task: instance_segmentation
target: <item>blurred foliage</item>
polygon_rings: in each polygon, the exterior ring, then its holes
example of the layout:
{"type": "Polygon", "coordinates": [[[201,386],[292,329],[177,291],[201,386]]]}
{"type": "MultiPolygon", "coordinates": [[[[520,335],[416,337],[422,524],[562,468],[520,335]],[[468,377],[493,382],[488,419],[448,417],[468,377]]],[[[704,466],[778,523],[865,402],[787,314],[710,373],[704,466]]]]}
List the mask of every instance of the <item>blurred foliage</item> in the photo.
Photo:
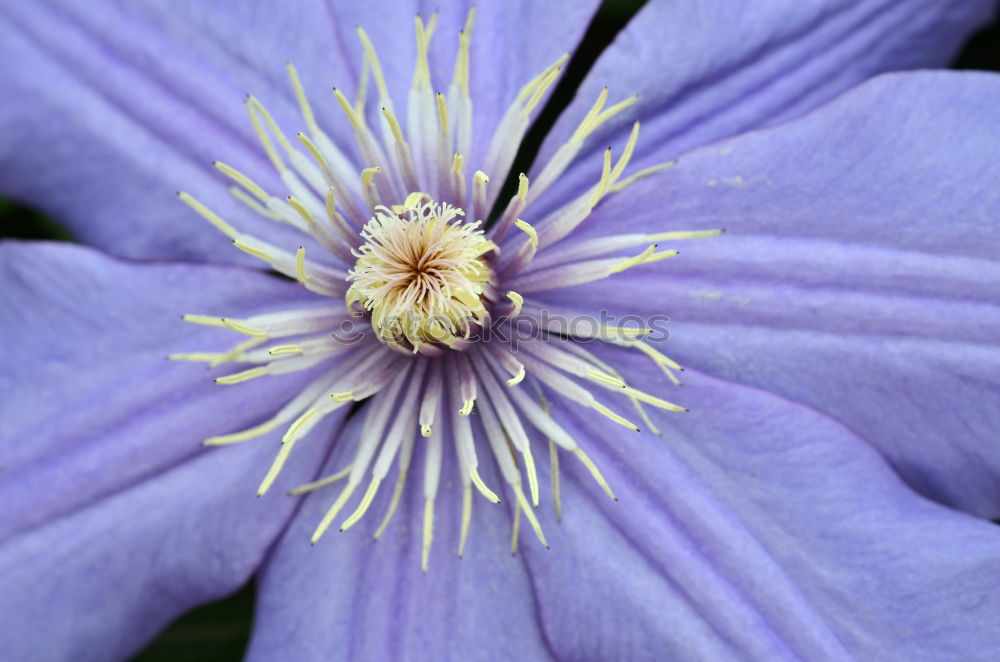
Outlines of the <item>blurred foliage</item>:
{"type": "Polygon", "coordinates": [[[199,607],[189,612],[176,621],[142,652],[133,658],[132,662],[201,662],[207,660],[215,662],[237,662],[243,658],[252,624],[255,591],[252,581],[234,595],[224,600],[199,607]]]}
{"type": "MultiPolygon", "coordinates": [[[[206,660],[217,662],[237,662],[242,659],[251,628],[255,593],[252,582],[229,598],[197,608],[178,619],[142,652],[133,658],[132,662],[192,662],[206,660]]],[[[645,0],[605,0],[584,38],[583,45],[574,55],[552,97],[539,115],[517,157],[512,173],[505,186],[516,186],[516,174],[529,168],[545,134],[571,99],[574,91],[599,54],[633,15],[645,4],[645,0]]],[[[7,238],[74,241],[72,235],[55,220],[12,201],[0,199],[0,238],[7,238]]],[[[954,62],[954,68],[1000,71],[1000,15],[996,21],[971,37],[954,62]]]]}

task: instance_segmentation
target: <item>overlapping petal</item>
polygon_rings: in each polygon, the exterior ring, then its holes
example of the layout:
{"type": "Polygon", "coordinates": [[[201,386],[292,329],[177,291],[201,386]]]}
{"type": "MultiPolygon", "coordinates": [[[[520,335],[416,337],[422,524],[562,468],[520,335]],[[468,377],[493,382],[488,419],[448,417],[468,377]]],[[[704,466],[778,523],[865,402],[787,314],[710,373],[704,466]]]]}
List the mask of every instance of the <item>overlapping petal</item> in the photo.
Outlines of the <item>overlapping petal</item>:
{"type": "MultiPolygon", "coordinates": [[[[427,575],[419,574],[422,501],[419,485],[421,444],[397,518],[377,543],[368,540],[389,500],[386,489],[358,527],[309,547],[308,536],[336,492],[308,498],[265,568],[258,608],[265,617],[256,624],[250,660],[268,660],[279,654],[303,659],[360,660],[474,659],[643,660],[682,659],[989,659],[999,651],[997,604],[991,587],[1000,577],[995,551],[1000,535],[993,525],[928,502],[907,488],[869,444],[821,414],[773,395],[688,372],[684,390],[677,391],[639,356],[614,348],[600,355],[620,366],[630,381],[683,400],[691,413],[656,416],[664,435],[634,434],[552,397],[556,419],[591,453],[620,498],[612,503],[572,458],[560,462],[564,521],[556,523],[547,490],[538,513],[553,549],[543,550],[523,521],[518,557],[509,556],[510,510],[477,499],[465,558],[455,560],[461,488],[453,481],[442,488],[438,501],[431,563],[427,575]]],[[[356,430],[340,439],[330,471],[347,464],[356,430]]]]}
{"type": "MultiPolygon", "coordinates": [[[[619,503],[609,502],[580,467],[567,465],[563,482],[566,513],[562,525],[545,524],[556,555],[526,544],[524,552],[539,604],[542,624],[558,660],[748,659],[791,660],[904,659],[908,660],[991,659],[999,650],[997,605],[991,588],[999,573],[996,526],[927,502],[908,489],[867,443],[823,416],[774,395],[688,373],[681,398],[691,413],[658,417],[664,436],[622,434],[614,424],[560,407],[555,415],[594,451],[594,458],[618,493],[619,503]]],[[[634,381],[670,388],[655,372],[641,368],[624,372],[634,381]]]]}
{"type": "MultiPolygon", "coordinates": [[[[547,645],[532,604],[532,586],[521,559],[510,554],[510,520],[506,505],[492,505],[476,495],[464,559],[456,559],[462,498],[452,443],[446,443],[434,519],[433,541],[427,575],[420,572],[424,506],[422,484],[426,439],[419,436],[400,505],[382,538],[373,544],[372,537],[388,507],[397,471],[390,473],[365,517],[353,528],[339,534],[334,526],[314,547],[309,544],[310,536],[339,491],[337,484],[309,496],[275,548],[261,576],[257,612],[268,615],[256,623],[247,659],[264,662],[283,656],[304,660],[447,660],[548,659],[547,645]]],[[[332,473],[350,464],[365,417],[358,416],[339,438],[326,471],[332,473]]],[[[498,489],[502,483],[493,461],[484,461],[480,469],[486,482],[498,489]]],[[[343,517],[355,508],[355,498],[343,517]]]]}
{"type": "Polygon", "coordinates": [[[592,183],[599,177],[599,150],[622,144],[635,119],[643,120],[635,161],[637,168],[672,160],[688,150],[750,130],[771,126],[803,114],[880,72],[945,66],[968,34],[987,21],[996,4],[988,0],[955,3],[948,0],[824,0],[810,3],[764,2],[738,5],[722,0],[682,2],[652,0],[641,10],[595,64],[572,102],[547,138],[535,168],[566,140],[604,86],[609,86],[613,100],[640,94],[637,105],[610,121],[589,141],[590,159],[585,153],[543,201],[546,209],[592,183]]]}
{"type": "MultiPolygon", "coordinates": [[[[364,26],[375,45],[399,109],[404,108],[414,61],[414,14],[441,9],[434,49],[436,88],[446,92],[451,80],[437,74],[449,71],[469,3],[458,2],[422,7],[421,3],[308,1],[279,6],[263,3],[185,1],[133,3],[104,0],[83,4],[61,0],[32,3],[6,3],[0,10],[0,57],[10,64],[0,72],[0,90],[6,100],[0,112],[0,191],[43,208],[69,226],[79,239],[112,253],[135,258],[183,259],[226,263],[247,259],[229,248],[225,238],[205,231],[197,216],[173,197],[176,190],[190,191],[223,216],[262,238],[292,241],[290,231],[256,215],[228,196],[226,181],[211,165],[217,158],[240,168],[273,193],[284,195],[285,190],[257,142],[242,102],[248,92],[261,99],[290,136],[303,127],[284,63],[294,62],[324,128],[350,154],[354,138],[329,89],[337,85],[354,98],[363,57],[355,26],[364,26]]],[[[596,2],[573,3],[572,7],[526,2],[489,4],[478,9],[471,63],[477,145],[483,145],[521,85],[578,42],[596,2]]]]}
{"type": "MultiPolygon", "coordinates": [[[[255,500],[255,488],[276,450],[277,432],[242,447],[208,451],[199,445],[206,437],[248,427],[269,418],[276,403],[295,394],[300,378],[274,378],[228,390],[213,383],[208,371],[164,360],[171,351],[212,348],[229,339],[182,322],[178,313],[192,306],[243,315],[299,299],[300,288],[263,274],[235,268],[126,264],[72,245],[7,243],[0,247],[0,333],[8,355],[0,381],[0,560],[0,613],[0,640],[9,659],[117,660],[129,654],[173,618],[197,603],[225,595],[244,583],[294,510],[295,502],[278,494],[255,500]]],[[[315,433],[320,442],[294,459],[286,471],[289,482],[312,479],[336,426],[336,416],[315,433]]]]}
{"type": "Polygon", "coordinates": [[[882,76],[807,117],[774,129],[750,134],[691,153],[672,170],[606,202],[582,235],[679,229],[726,227],[727,236],[677,246],[683,252],[671,263],[631,270],[610,280],[549,295],[551,301],[593,314],[603,307],[615,313],[670,314],[671,337],[661,349],[683,363],[729,379],[771,390],[827,413],[879,448],[910,485],[936,500],[994,518],[1000,512],[1000,463],[995,434],[1000,422],[1000,350],[1000,266],[996,258],[1000,244],[1000,197],[994,181],[1000,77],[975,73],[917,73],[882,76]]]}

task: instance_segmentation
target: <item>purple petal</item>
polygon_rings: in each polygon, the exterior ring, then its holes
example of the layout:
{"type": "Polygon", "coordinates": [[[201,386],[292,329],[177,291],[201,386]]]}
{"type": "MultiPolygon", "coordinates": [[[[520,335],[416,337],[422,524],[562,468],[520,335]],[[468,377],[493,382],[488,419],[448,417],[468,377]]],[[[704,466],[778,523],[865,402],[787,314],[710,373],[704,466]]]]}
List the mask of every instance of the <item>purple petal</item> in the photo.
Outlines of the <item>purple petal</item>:
{"type": "Polygon", "coordinates": [[[615,278],[551,295],[551,300],[579,311],[671,315],[670,339],[661,349],[683,363],[726,378],[769,390],[829,414],[880,449],[910,485],[933,499],[983,515],[1000,515],[1000,459],[995,441],[1000,422],[1000,337],[999,190],[993,180],[998,143],[995,130],[1000,98],[1000,77],[973,73],[923,73],[881,77],[804,119],[694,152],[673,169],[607,201],[580,236],[712,227],[728,227],[725,237],[675,244],[683,253],[669,263],[630,270],[615,278]]]}
{"type": "Polygon", "coordinates": [[[207,436],[244,429],[267,419],[278,403],[296,393],[300,377],[263,379],[233,388],[217,386],[202,367],[165,361],[171,351],[218,348],[221,333],[181,322],[180,314],[191,309],[236,314],[296,299],[299,287],[268,276],[240,269],[165,265],[136,265],[112,261],[87,249],[63,244],[0,244],[0,329],[7,356],[0,383],[0,502],[0,576],[5,577],[0,599],[0,640],[9,659],[120,659],[127,656],[174,617],[195,604],[227,594],[245,582],[294,509],[295,501],[282,495],[289,485],[312,478],[336,425],[335,417],[294,457],[281,486],[265,498],[255,499],[256,487],[274,455],[279,431],[238,447],[206,451],[199,444],[207,436]]]}
{"type": "MultiPolygon", "coordinates": [[[[779,397],[692,373],[679,396],[691,413],[656,416],[665,436],[630,433],[598,416],[554,400],[554,414],[592,456],[621,498],[612,503],[576,461],[564,453],[561,468],[563,522],[554,521],[547,489],[538,513],[553,548],[543,551],[523,522],[518,557],[509,556],[510,511],[476,499],[466,557],[454,558],[461,498],[453,466],[444,466],[445,488],[438,498],[433,552],[428,574],[420,574],[421,498],[419,449],[396,520],[375,545],[369,538],[386,507],[391,485],[386,483],[368,514],[356,528],[309,546],[309,535],[338,490],[309,497],[266,565],[261,581],[257,623],[248,659],[265,661],[280,655],[304,660],[543,659],[575,660],[750,659],[883,659],[887,650],[901,659],[988,659],[1000,649],[994,584],[1000,576],[996,554],[1000,533],[994,526],[925,501],[905,487],[869,445],[825,417],[779,397]]],[[[600,354],[658,395],[672,395],[672,387],[636,355],[613,349],[600,354]]],[[[347,465],[362,421],[355,421],[338,443],[327,472],[347,465]]],[[[538,451],[542,487],[548,486],[546,454],[538,451]]],[[[484,480],[496,487],[498,479],[491,470],[484,480]]]]}
{"type": "MultiPolygon", "coordinates": [[[[991,659],[1000,652],[998,603],[993,586],[1000,576],[998,527],[927,502],[906,488],[868,444],[824,416],[769,394],[690,373],[680,398],[691,413],[655,415],[664,437],[624,432],[612,422],[557,405],[554,414],[592,455],[621,500],[611,503],[578,463],[562,462],[564,518],[559,525],[546,516],[545,528],[553,549],[524,546],[545,633],[558,660],[764,659],[771,660],[921,659],[991,659]]],[[[625,369],[625,377],[661,395],[672,389],[654,368],[625,369]]],[[[608,350],[601,358],[635,366],[608,350]]]]}
{"type": "MultiPolygon", "coordinates": [[[[289,135],[304,127],[285,69],[286,61],[295,63],[320,122],[342,148],[352,152],[353,134],[329,90],[336,84],[353,98],[362,61],[355,25],[364,25],[377,49],[394,95],[408,91],[414,59],[414,13],[433,9],[414,2],[305,2],[288,8],[233,2],[157,1],[138,4],[101,0],[83,5],[66,0],[40,2],[7,4],[0,11],[0,57],[11,65],[0,71],[0,89],[6,102],[0,108],[0,191],[41,207],[67,224],[79,239],[120,256],[248,264],[247,259],[173,196],[178,189],[190,192],[244,231],[285,244],[302,242],[289,229],[257,216],[229,196],[226,179],[211,166],[216,158],[240,168],[274,195],[287,193],[262,151],[242,103],[247,92],[261,99],[289,135]]],[[[546,2],[481,6],[474,30],[471,79],[477,135],[489,136],[504,110],[524,83],[578,41],[596,2],[588,0],[567,9],[546,2]]],[[[463,3],[445,3],[434,45],[435,85],[447,91],[458,33],[469,8],[463,3]]]]}
{"type": "MultiPolygon", "coordinates": [[[[267,615],[256,622],[247,660],[268,661],[280,657],[305,660],[534,660],[550,659],[534,608],[531,582],[521,559],[510,554],[510,518],[505,505],[493,505],[475,494],[468,542],[463,559],[456,558],[462,493],[450,442],[446,444],[434,524],[434,538],[427,575],[420,572],[423,511],[422,480],[425,439],[419,437],[400,506],[382,538],[373,544],[372,537],[387,508],[396,478],[395,470],[390,473],[365,517],[352,529],[339,534],[334,526],[314,547],[309,544],[310,535],[341,489],[337,484],[308,497],[264,567],[259,587],[257,612],[267,615]]],[[[352,420],[336,445],[326,472],[331,474],[350,463],[363,419],[361,415],[352,420]]],[[[491,459],[483,455],[483,480],[498,489],[502,483],[491,459]]],[[[357,506],[356,496],[344,511],[344,518],[357,506]]]]}
{"type": "Polygon", "coordinates": [[[949,0],[825,0],[807,3],[755,3],[736,6],[724,0],[683,3],[655,0],[646,5],[596,63],[568,109],[548,137],[536,164],[537,168],[567,139],[605,85],[610,87],[612,101],[639,93],[637,105],[610,121],[589,143],[590,154],[585,151],[544,201],[546,208],[597,182],[600,158],[596,153],[611,145],[618,153],[634,120],[643,120],[633,165],[635,169],[670,160],[691,149],[749,130],[773,125],[804,114],[879,72],[945,66],[967,35],[988,20],[996,3],[986,0],[956,3],[949,0]]]}

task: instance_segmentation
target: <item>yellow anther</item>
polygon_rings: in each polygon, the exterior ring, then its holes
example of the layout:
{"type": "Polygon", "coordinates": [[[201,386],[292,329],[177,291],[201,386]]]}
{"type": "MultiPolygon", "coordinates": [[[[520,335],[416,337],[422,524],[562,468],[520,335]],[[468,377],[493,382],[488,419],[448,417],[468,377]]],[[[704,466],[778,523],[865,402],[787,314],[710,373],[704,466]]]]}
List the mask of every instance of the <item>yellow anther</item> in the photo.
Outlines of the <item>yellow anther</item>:
{"type": "Polygon", "coordinates": [[[586,376],[594,380],[618,388],[623,388],[627,385],[621,378],[608,375],[600,371],[593,369],[587,371],[586,376]]]}
{"type": "Polygon", "coordinates": [[[224,318],[212,316],[189,314],[182,315],[182,320],[191,323],[199,325],[210,326],[225,328],[224,318]]]}
{"type": "Polygon", "coordinates": [[[266,108],[260,101],[250,94],[247,98],[248,102],[264,121],[268,129],[285,151],[290,154],[294,151],[291,144],[280,127],[266,108]]]}
{"type": "Polygon", "coordinates": [[[268,354],[271,356],[280,356],[303,353],[304,349],[301,345],[287,344],[276,346],[268,350],[268,354]]]}
{"type": "Polygon", "coordinates": [[[518,180],[518,188],[516,196],[523,202],[527,199],[529,188],[529,179],[524,173],[520,173],[518,180]]]}
{"type": "Polygon", "coordinates": [[[263,338],[268,336],[266,331],[249,325],[241,321],[230,318],[220,318],[223,326],[235,332],[250,336],[263,338]]]}
{"type": "Polygon", "coordinates": [[[688,409],[649,394],[634,388],[626,386],[623,390],[624,393],[641,401],[666,410],[678,412],[687,412],[688,409]]]}
{"type": "Polygon", "coordinates": [[[588,203],[589,207],[593,208],[602,198],[605,194],[611,182],[611,149],[609,148],[604,151],[601,178],[595,190],[588,203]]]}
{"type": "Polygon", "coordinates": [[[291,62],[286,62],[286,69],[292,84],[296,98],[300,108],[301,113],[309,130],[314,133],[319,133],[319,128],[304,90],[299,76],[297,70],[291,62]]]}
{"type": "Polygon", "coordinates": [[[295,440],[298,436],[302,428],[305,424],[320,412],[314,408],[311,408],[298,417],[289,427],[281,438],[281,443],[285,444],[295,440]]]}
{"type": "Polygon", "coordinates": [[[259,202],[258,199],[249,194],[242,188],[234,184],[228,187],[228,190],[233,197],[247,206],[258,215],[277,221],[283,220],[279,216],[259,202]]]}
{"type": "Polygon", "coordinates": [[[372,185],[375,175],[381,173],[381,167],[370,167],[362,170],[361,175],[361,181],[363,186],[367,187],[372,185]]]}
{"type": "Polygon", "coordinates": [[[532,452],[529,445],[525,445],[522,452],[525,464],[525,471],[527,475],[529,484],[529,490],[533,507],[537,508],[539,504],[539,491],[536,468],[532,452]]]}
{"type": "Polygon", "coordinates": [[[531,97],[535,94],[539,87],[544,85],[546,80],[550,78],[553,74],[557,75],[563,64],[569,59],[569,53],[564,53],[558,59],[525,85],[519,92],[515,101],[515,105],[523,104],[531,97]]]}
{"type": "Polygon", "coordinates": [[[296,258],[295,269],[296,277],[300,283],[307,284],[309,279],[305,269],[305,248],[301,245],[296,252],[296,258]]]}
{"type": "Polygon", "coordinates": [[[400,124],[392,111],[388,108],[382,107],[381,111],[388,124],[389,127],[395,141],[401,144],[406,144],[400,124]]]}
{"type": "Polygon", "coordinates": [[[657,244],[653,244],[643,252],[631,258],[626,259],[610,268],[610,273],[617,273],[638,265],[651,263],[678,255],[679,251],[671,250],[656,252],[657,244]]]}
{"type": "Polygon", "coordinates": [[[262,202],[266,203],[270,196],[258,185],[251,179],[243,173],[236,169],[222,162],[216,161],[213,164],[216,168],[242,186],[262,202]]]}
{"type": "Polygon", "coordinates": [[[260,143],[273,166],[279,173],[284,172],[286,169],[284,162],[272,143],[270,138],[260,121],[256,105],[250,102],[251,97],[248,97],[246,107],[251,120],[252,125],[260,143]]]}
{"type": "Polygon", "coordinates": [[[601,328],[601,333],[605,336],[635,338],[652,334],[654,330],[646,328],[623,327],[617,326],[605,326],[601,328]]]}
{"type": "Polygon", "coordinates": [[[202,443],[207,446],[226,445],[243,442],[255,438],[272,430],[280,424],[280,421],[275,417],[261,424],[239,432],[215,436],[205,439],[202,443]]]}
{"type": "Polygon", "coordinates": [[[334,503],[327,512],[315,530],[311,538],[311,543],[314,544],[320,539],[329,527],[333,520],[339,513],[355,489],[356,485],[349,482],[342,491],[334,503]]]}
{"type": "Polygon", "coordinates": [[[634,424],[628,420],[614,412],[601,403],[596,400],[589,405],[597,411],[611,420],[625,427],[634,431],[639,431],[639,428],[634,424]]]}
{"type": "Polygon", "coordinates": [[[468,416],[471,412],[474,406],[475,399],[467,399],[463,401],[463,407],[459,410],[459,414],[464,416],[468,416]]]}
{"type": "Polygon", "coordinates": [[[333,92],[337,100],[355,131],[361,132],[365,127],[362,117],[338,88],[334,88],[333,92]]]}
{"type": "Polygon", "coordinates": [[[538,234],[534,227],[528,223],[517,218],[514,222],[516,227],[524,232],[528,235],[528,240],[532,249],[537,249],[538,243],[538,234]]]}
{"type": "Polygon", "coordinates": [[[270,263],[274,261],[274,257],[265,251],[249,245],[239,239],[234,239],[232,243],[238,249],[254,257],[270,263]]]}
{"type": "Polygon", "coordinates": [[[266,365],[253,368],[229,375],[219,377],[214,380],[216,384],[228,385],[240,383],[265,375],[268,370],[266,365]]]}
{"type": "Polygon", "coordinates": [[[196,353],[177,353],[167,356],[168,360],[175,361],[206,362],[210,362],[215,360],[225,354],[219,353],[194,352],[196,353]]]}
{"type": "Polygon", "coordinates": [[[446,99],[442,93],[438,93],[436,96],[436,101],[438,113],[439,124],[439,128],[442,135],[447,136],[449,131],[448,124],[448,116],[446,99]]]}
{"type": "Polygon", "coordinates": [[[612,183],[618,179],[630,161],[636,146],[639,134],[640,122],[636,121],[633,125],[630,135],[622,154],[612,170],[610,180],[612,183]]]}
{"type": "Polygon", "coordinates": [[[519,366],[518,371],[514,376],[507,380],[506,379],[506,384],[511,387],[518,385],[524,378],[526,374],[525,368],[523,364],[519,366]]]}
{"type": "Polygon", "coordinates": [[[608,495],[612,500],[618,501],[616,496],[591,458],[580,448],[576,448],[573,452],[585,466],[591,474],[595,480],[608,495]]]}
{"type": "Polygon", "coordinates": [[[546,540],[539,522],[534,514],[533,510],[527,501],[520,484],[516,483],[512,486],[521,509],[524,513],[537,537],[544,547],[549,548],[549,545],[546,540]]]}
{"type": "Polygon", "coordinates": [[[648,167],[614,184],[609,190],[610,193],[617,193],[639,180],[666,169],[674,166],[677,161],[672,161],[648,167]]]}
{"type": "Polygon", "coordinates": [[[700,239],[716,236],[724,233],[725,229],[711,229],[713,230],[689,231],[676,231],[645,235],[644,240],[655,242],[675,240],[700,239]]]}
{"type": "Polygon", "coordinates": [[[302,132],[298,132],[296,136],[299,141],[307,150],[320,167],[325,170],[329,170],[328,162],[320,150],[311,139],[302,132]]]}
{"type": "Polygon", "coordinates": [[[452,85],[458,88],[461,94],[467,98],[469,95],[469,48],[471,40],[472,29],[474,25],[476,6],[470,7],[465,25],[459,37],[459,49],[456,59],[452,81],[452,85]]]}
{"type": "Polygon", "coordinates": [[[234,238],[240,234],[234,227],[224,220],[198,200],[192,196],[185,192],[178,192],[178,197],[223,233],[231,238],[234,238]]]}
{"type": "Polygon", "coordinates": [[[518,315],[522,309],[523,303],[523,297],[518,293],[514,291],[506,291],[506,296],[510,299],[514,306],[512,313],[514,315],[518,315]]]}
{"type": "Polygon", "coordinates": [[[350,464],[343,469],[331,475],[315,481],[298,486],[287,493],[291,496],[296,496],[313,491],[320,488],[338,481],[349,475],[354,465],[350,464]]]}
{"type": "Polygon", "coordinates": [[[378,90],[381,104],[391,108],[391,100],[378,56],[367,34],[363,28],[358,25],[357,33],[364,49],[366,60],[368,63],[378,90]]]}
{"type": "Polygon", "coordinates": [[[431,426],[423,423],[420,427],[421,435],[424,437],[430,437],[431,433],[431,426]]]}
{"type": "Polygon", "coordinates": [[[339,392],[330,394],[331,399],[335,402],[341,403],[351,401],[354,397],[354,393],[351,391],[344,392],[339,392]]]}
{"type": "Polygon", "coordinates": [[[469,473],[471,481],[485,498],[493,503],[499,503],[500,499],[494,492],[487,487],[478,472],[476,467],[471,468],[469,473]]]}
{"type": "Polygon", "coordinates": [[[314,221],[312,215],[302,202],[295,197],[296,196],[289,195],[286,199],[288,203],[299,215],[307,224],[312,224],[314,221]]]}
{"type": "Polygon", "coordinates": [[[382,479],[373,477],[360,503],[353,513],[340,525],[340,531],[343,532],[350,528],[360,520],[369,508],[377,492],[382,479]]]}

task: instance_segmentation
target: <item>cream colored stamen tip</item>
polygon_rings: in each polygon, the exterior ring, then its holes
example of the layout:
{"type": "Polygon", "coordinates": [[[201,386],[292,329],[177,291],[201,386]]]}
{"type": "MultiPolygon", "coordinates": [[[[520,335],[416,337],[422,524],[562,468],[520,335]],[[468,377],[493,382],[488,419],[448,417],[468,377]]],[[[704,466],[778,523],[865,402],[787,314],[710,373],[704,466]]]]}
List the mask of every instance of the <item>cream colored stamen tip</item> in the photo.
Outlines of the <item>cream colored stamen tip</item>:
{"type": "Polygon", "coordinates": [[[518,370],[517,374],[511,378],[506,381],[506,384],[511,387],[518,385],[524,378],[526,374],[526,371],[523,365],[521,365],[518,370]]]}
{"type": "Polygon", "coordinates": [[[420,426],[421,435],[424,437],[430,437],[431,433],[431,426],[424,424],[420,426]]]}

